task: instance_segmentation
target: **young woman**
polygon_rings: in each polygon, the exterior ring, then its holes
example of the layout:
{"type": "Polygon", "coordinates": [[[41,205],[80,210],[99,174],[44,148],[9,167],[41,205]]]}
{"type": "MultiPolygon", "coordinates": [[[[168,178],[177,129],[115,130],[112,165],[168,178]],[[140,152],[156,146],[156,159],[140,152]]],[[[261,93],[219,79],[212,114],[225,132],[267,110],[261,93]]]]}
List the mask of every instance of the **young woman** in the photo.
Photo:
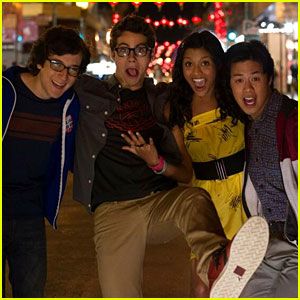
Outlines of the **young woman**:
{"type": "Polygon", "coordinates": [[[242,204],[242,183],[244,160],[244,125],[236,118],[227,114],[229,110],[226,102],[221,83],[222,65],[224,58],[224,52],[218,39],[207,30],[193,33],[184,39],[178,50],[173,72],[173,90],[170,100],[170,114],[169,118],[170,126],[178,125],[183,129],[185,144],[193,162],[194,173],[193,186],[200,187],[209,192],[216,208],[227,238],[231,239],[247,219],[242,204]]]}

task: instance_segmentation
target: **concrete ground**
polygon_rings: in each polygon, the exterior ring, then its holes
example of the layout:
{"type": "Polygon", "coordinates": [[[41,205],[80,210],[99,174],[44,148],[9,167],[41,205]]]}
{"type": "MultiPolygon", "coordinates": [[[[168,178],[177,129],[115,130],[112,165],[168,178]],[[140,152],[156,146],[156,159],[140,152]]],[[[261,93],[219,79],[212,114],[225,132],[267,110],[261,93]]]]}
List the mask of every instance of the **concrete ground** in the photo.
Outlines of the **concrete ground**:
{"type": "MultiPolygon", "coordinates": [[[[45,293],[45,297],[54,298],[96,298],[101,297],[101,290],[98,283],[97,270],[93,240],[93,217],[89,215],[82,205],[72,200],[72,177],[70,177],[62,204],[58,221],[58,230],[54,231],[51,226],[47,225],[48,253],[48,278],[45,293]]],[[[167,243],[156,245],[152,244],[147,246],[144,265],[144,284],[143,289],[144,297],[177,297],[181,298],[189,296],[190,277],[189,250],[182,235],[179,236],[167,243]]],[[[7,297],[11,295],[8,287],[7,297]]]]}

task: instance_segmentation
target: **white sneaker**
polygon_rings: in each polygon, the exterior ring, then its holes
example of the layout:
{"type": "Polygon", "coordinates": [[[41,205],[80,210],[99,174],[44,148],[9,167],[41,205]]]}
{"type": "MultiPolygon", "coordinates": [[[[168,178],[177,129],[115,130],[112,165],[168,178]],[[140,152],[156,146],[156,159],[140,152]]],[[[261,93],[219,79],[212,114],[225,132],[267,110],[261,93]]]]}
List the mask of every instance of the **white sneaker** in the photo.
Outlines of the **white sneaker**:
{"type": "Polygon", "coordinates": [[[247,283],[262,261],[266,252],[269,240],[269,229],[268,224],[264,218],[256,216],[250,218],[241,228],[236,235],[233,240],[230,247],[230,252],[228,260],[223,270],[213,284],[210,293],[210,298],[238,298],[247,283]]]}

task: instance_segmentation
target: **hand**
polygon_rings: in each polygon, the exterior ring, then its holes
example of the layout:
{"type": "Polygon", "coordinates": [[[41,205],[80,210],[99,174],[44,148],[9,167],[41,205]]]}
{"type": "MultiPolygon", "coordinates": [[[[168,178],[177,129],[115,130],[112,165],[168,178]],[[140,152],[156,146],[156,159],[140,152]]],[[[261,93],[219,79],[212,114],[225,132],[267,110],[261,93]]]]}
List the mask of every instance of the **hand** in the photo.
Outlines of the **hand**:
{"type": "Polygon", "coordinates": [[[149,138],[149,144],[146,143],[144,139],[139,132],[134,133],[130,131],[128,131],[128,135],[124,134],[120,134],[124,139],[130,146],[123,146],[122,149],[130,152],[136,155],[144,160],[149,166],[153,166],[158,164],[159,162],[158,154],[152,138],[149,138]]]}

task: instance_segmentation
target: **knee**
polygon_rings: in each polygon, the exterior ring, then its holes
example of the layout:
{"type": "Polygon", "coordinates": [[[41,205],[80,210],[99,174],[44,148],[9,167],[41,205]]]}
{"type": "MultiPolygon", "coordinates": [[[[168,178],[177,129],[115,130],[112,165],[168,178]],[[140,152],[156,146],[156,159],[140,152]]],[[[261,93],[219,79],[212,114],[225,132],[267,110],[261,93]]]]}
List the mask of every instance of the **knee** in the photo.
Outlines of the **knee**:
{"type": "Polygon", "coordinates": [[[195,187],[191,187],[190,189],[189,187],[186,196],[186,198],[190,200],[191,204],[197,207],[206,207],[210,208],[212,207],[214,208],[213,202],[212,202],[210,194],[205,190],[201,188],[195,187]]]}

